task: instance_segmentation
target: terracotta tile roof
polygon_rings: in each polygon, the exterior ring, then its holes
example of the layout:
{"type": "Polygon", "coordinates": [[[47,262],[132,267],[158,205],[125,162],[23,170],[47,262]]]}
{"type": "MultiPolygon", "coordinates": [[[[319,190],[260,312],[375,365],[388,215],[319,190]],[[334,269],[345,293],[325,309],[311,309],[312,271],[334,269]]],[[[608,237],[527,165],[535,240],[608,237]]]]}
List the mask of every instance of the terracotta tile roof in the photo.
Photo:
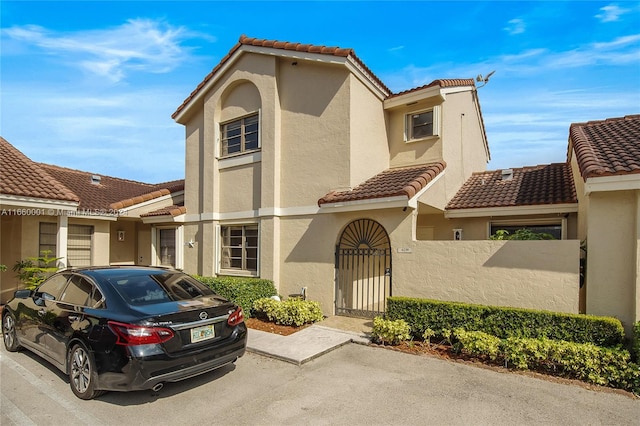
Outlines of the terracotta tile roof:
{"type": "Polygon", "coordinates": [[[406,90],[401,92],[395,93],[389,96],[390,98],[399,96],[431,87],[438,86],[442,88],[452,87],[471,86],[475,88],[475,83],[474,79],[437,79],[425,85],[418,87],[406,90]]]}
{"type": "Polygon", "coordinates": [[[469,178],[446,207],[447,210],[535,205],[564,204],[578,203],[570,165],[566,163],[551,164],[509,169],[513,171],[512,179],[502,180],[502,170],[481,172],[475,173],[469,178]]]}
{"type": "Polygon", "coordinates": [[[125,208],[147,201],[171,194],[175,192],[184,190],[184,180],[178,180],[152,186],[153,190],[150,192],[145,192],[130,198],[124,199],[110,204],[110,208],[119,210],[125,208]]]}
{"type": "Polygon", "coordinates": [[[169,215],[173,217],[181,215],[186,213],[186,207],[183,205],[174,205],[159,209],[155,211],[150,212],[140,215],[142,217],[147,217],[164,216],[169,215]]]}
{"type": "Polygon", "coordinates": [[[78,197],[80,201],[79,209],[120,209],[163,196],[184,188],[184,181],[173,181],[165,184],[155,185],[107,176],[46,164],[40,164],[41,168],[73,191],[78,197]],[[92,183],[93,176],[99,176],[99,183],[92,183]]]}
{"type": "Polygon", "coordinates": [[[68,188],[53,177],[49,175],[36,163],[31,160],[2,137],[0,137],[0,193],[8,195],[38,198],[52,200],[79,202],[79,197],[68,188]]]}
{"type": "Polygon", "coordinates": [[[584,180],[593,177],[633,174],[640,174],[640,115],[629,115],[624,117],[581,123],[574,123],[570,126],[569,139],[575,153],[580,172],[584,180]]]}
{"type": "Polygon", "coordinates": [[[435,86],[439,86],[443,88],[448,87],[471,86],[475,87],[475,83],[474,79],[438,79],[426,85],[393,94],[391,90],[377,77],[355,53],[352,48],[328,47],[328,46],[308,44],[253,38],[241,35],[237,44],[233,46],[230,50],[203,80],[191,93],[176,110],[172,115],[174,119],[198,93],[207,83],[242,46],[246,45],[302,52],[330,55],[342,57],[351,57],[365,73],[388,94],[388,97],[393,97],[435,86]]]}
{"type": "Polygon", "coordinates": [[[410,199],[430,182],[445,169],[446,165],[444,162],[433,163],[433,164],[393,169],[388,169],[369,179],[355,188],[349,191],[331,192],[327,194],[318,201],[319,206],[323,204],[384,198],[398,196],[405,196],[410,199]]]}

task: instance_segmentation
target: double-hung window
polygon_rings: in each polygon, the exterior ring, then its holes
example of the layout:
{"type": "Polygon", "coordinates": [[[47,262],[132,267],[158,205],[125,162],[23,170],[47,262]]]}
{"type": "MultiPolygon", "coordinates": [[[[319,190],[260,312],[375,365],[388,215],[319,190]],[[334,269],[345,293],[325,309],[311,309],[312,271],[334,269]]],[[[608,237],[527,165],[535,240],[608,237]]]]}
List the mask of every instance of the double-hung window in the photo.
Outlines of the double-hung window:
{"type": "Polygon", "coordinates": [[[413,141],[439,135],[439,107],[436,106],[430,109],[411,113],[406,115],[406,124],[405,137],[406,141],[413,141]]]}
{"type": "Polygon", "coordinates": [[[256,275],[258,270],[258,225],[247,225],[221,226],[221,269],[225,270],[229,270],[256,275]]]}
{"type": "Polygon", "coordinates": [[[221,150],[221,157],[257,150],[259,147],[259,114],[256,113],[245,117],[221,124],[221,133],[222,137],[221,150]]]}

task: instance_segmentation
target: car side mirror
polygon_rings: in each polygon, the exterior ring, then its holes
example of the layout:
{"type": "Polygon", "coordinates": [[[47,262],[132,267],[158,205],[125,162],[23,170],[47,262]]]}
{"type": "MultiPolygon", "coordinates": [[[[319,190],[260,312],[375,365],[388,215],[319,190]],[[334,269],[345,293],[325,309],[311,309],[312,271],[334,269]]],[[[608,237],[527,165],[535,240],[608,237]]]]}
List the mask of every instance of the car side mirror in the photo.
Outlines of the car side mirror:
{"type": "Polygon", "coordinates": [[[15,291],[14,296],[14,298],[19,299],[26,299],[32,296],[32,291],[27,289],[23,289],[15,291]]]}

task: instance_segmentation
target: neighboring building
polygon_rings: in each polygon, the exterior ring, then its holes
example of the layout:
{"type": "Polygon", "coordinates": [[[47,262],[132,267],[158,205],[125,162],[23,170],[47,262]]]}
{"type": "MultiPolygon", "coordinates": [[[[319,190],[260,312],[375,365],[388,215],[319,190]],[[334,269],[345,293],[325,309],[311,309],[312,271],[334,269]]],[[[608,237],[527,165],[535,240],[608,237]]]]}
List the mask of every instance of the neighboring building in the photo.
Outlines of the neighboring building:
{"type": "MultiPolygon", "coordinates": [[[[579,240],[542,242],[543,254],[522,260],[522,250],[504,249],[505,242],[487,240],[496,212],[502,222],[556,225],[564,238],[575,238],[576,197],[571,181],[558,198],[516,199],[517,210],[492,205],[472,217],[449,218],[446,207],[474,172],[484,172],[490,157],[477,91],[473,79],[443,79],[400,93],[392,93],[350,49],[256,39],[243,37],[172,115],[186,130],[185,222],[184,239],[190,243],[184,254],[185,271],[205,275],[258,276],[273,280],[282,295],[297,293],[305,286],[307,296],[320,302],[325,313],[370,316],[384,310],[385,297],[392,294],[578,312],[579,240]]],[[[522,174],[531,185],[543,185],[558,178],[565,184],[571,170],[553,165],[545,172],[514,172],[514,181],[522,174]]]]}
{"type": "Polygon", "coordinates": [[[640,115],[630,115],[625,117],[582,123],[575,123],[570,126],[567,159],[573,170],[579,203],[578,237],[586,242],[586,312],[597,315],[611,315],[620,319],[629,332],[632,323],[640,320],[640,115]]]}
{"type": "Polygon", "coordinates": [[[16,262],[31,257],[37,257],[46,249],[53,256],[61,258],[58,267],[76,266],[132,264],[182,266],[182,229],[179,222],[185,211],[183,204],[184,181],[177,181],[153,185],[33,162],[0,136],[0,156],[2,160],[0,168],[0,264],[6,264],[8,271],[0,273],[0,303],[6,302],[19,285],[11,269],[16,262]]]}

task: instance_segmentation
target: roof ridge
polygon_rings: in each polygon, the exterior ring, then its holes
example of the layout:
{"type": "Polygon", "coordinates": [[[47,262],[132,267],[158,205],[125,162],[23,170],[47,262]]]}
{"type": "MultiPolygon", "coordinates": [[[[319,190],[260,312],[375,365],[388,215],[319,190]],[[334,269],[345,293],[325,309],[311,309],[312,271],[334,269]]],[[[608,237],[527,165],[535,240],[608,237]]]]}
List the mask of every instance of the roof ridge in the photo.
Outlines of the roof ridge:
{"type": "Polygon", "coordinates": [[[421,90],[431,87],[438,86],[442,88],[449,87],[472,86],[475,88],[475,80],[471,78],[458,78],[456,79],[437,79],[427,84],[391,94],[388,98],[399,96],[421,90]]]}
{"type": "Polygon", "coordinates": [[[152,187],[156,186],[158,184],[152,184],[145,182],[137,181],[129,179],[124,178],[116,177],[109,175],[93,172],[85,171],[77,169],[60,166],[46,163],[35,163],[41,165],[39,166],[49,167],[57,169],[64,171],[86,174],[96,175],[123,182],[136,183],[134,184],[146,185],[152,187]]]}
{"type": "Polygon", "coordinates": [[[599,125],[605,123],[610,123],[624,121],[636,120],[640,119],[640,114],[630,114],[622,117],[617,117],[607,118],[599,120],[591,120],[584,122],[572,123],[570,127],[579,126],[586,126],[599,125]]]}

